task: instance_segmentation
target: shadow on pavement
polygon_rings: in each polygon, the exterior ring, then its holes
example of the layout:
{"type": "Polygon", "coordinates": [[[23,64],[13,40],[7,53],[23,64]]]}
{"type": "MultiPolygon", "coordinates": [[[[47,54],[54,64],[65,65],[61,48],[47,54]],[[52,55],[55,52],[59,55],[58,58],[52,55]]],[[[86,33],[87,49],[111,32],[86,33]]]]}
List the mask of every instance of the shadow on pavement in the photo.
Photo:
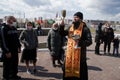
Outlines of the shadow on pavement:
{"type": "Polygon", "coordinates": [[[106,54],[102,54],[102,56],[107,56],[116,58],[120,58],[120,54],[116,55],[117,54],[114,55],[111,53],[108,54],[107,52],[106,54]]]}
{"type": "Polygon", "coordinates": [[[56,80],[58,79],[62,79],[62,73],[52,73],[48,72],[50,73],[47,72],[37,71],[36,75],[35,73],[34,76],[45,77],[49,77],[56,78],[56,80]]]}
{"type": "MultiPolygon", "coordinates": [[[[58,79],[62,79],[62,73],[52,73],[48,72],[48,70],[41,66],[38,66],[36,67],[37,71],[38,72],[34,73],[32,71],[32,75],[40,77],[49,77],[58,79]]],[[[19,72],[26,72],[26,66],[22,66],[20,64],[18,68],[19,72]]],[[[20,80],[37,80],[37,79],[23,78],[20,80]]],[[[33,69],[31,65],[30,69],[32,70],[33,69]]],[[[38,79],[41,80],[43,79],[38,79]]]]}
{"type": "Polygon", "coordinates": [[[93,70],[98,71],[102,71],[102,69],[98,67],[92,66],[88,66],[88,70],[93,70]]]}
{"type": "Polygon", "coordinates": [[[37,79],[27,78],[23,78],[19,80],[43,80],[41,79],[37,79]]]}
{"type": "MultiPolygon", "coordinates": [[[[94,52],[96,51],[92,49],[87,49],[87,51],[94,52]]],[[[102,50],[100,50],[100,52],[105,52],[102,50]]]]}
{"type": "MultiPolygon", "coordinates": [[[[20,64],[18,68],[19,72],[26,72],[26,66],[20,66],[20,64]]],[[[44,71],[44,72],[48,71],[48,70],[41,66],[37,66],[36,69],[39,71],[44,71]]],[[[31,65],[30,67],[31,71],[33,68],[31,65]]]]}
{"type": "Polygon", "coordinates": [[[4,65],[0,65],[0,68],[4,67],[2,66],[4,65]]]}
{"type": "Polygon", "coordinates": [[[89,60],[91,59],[87,57],[86,59],[89,60]]]}

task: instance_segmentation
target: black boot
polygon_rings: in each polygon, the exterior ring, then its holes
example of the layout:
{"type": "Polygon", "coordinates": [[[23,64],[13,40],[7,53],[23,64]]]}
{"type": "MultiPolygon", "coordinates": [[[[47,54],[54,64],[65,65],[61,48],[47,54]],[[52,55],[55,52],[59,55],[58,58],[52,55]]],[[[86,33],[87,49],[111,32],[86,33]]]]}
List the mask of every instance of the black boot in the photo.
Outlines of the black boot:
{"type": "Polygon", "coordinates": [[[56,66],[54,58],[52,61],[53,67],[57,67],[56,66]]]}

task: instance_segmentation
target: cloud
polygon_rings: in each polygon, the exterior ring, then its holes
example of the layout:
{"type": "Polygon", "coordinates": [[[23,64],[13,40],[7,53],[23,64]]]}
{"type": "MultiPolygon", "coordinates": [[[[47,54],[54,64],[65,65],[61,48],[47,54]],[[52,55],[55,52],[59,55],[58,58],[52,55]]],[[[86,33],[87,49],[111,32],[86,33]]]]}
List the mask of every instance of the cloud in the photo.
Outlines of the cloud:
{"type": "Polygon", "coordinates": [[[107,3],[103,3],[102,7],[103,5],[103,9],[99,9],[102,10],[103,13],[110,14],[114,14],[112,15],[117,14],[120,12],[120,1],[118,0],[106,0],[108,1],[104,1],[107,3]]]}
{"type": "Polygon", "coordinates": [[[43,6],[47,6],[50,5],[50,1],[48,0],[23,0],[23,2],[24,2],[30,6],[35,7],[43,6]]]}
{"type": "Polygon", "coordinates": [[[110,14],[117,13],[120,11],[120,7],[119,4],[120,6],[120,1],[118,0],[96,0],[92,1],[88,0],[83,0],[85,1],[79,1],[80,4],[82,8],[83,8],[89,11],[98,11],[104,13],[110,14]]]}
{"type": "Polygon", "coordinates": [[[117,14],[113,16],[110,16],[109,19],[112,20],[120,21],[120,13],[117,14]]]}
{"type": "Polygon", "coordinates": [[[79,11],[83,12],[84,16],[84,19],[97,19],[101,20],[99,19],[106,20],[119,20],[120,22],[120,19],[116,17],[119,17],[120,11],[120,1],[118,0],[93,0],[95,1],[88,0],[80,1],[82,0],[77,1],[71,0],[1,0],[0,3],[0,17],[7,15],[13,15],[13,14],[17,17],[22,17],[23,19],[24,15],[24,13],[27,18],[41,17],[46,18],[55,18],[56,12],[58,12],[61,17],[61,12],[64,8],[67,12],[66,18],[72,18],[74,13],[78,11],[79,11]]]}
{"type": "MultiPolygon", "coordinates": [[[[96,0],[92,1],[88,0],[83,0],[85,1],[79,1],[80,5],[80,7],[82,7],[85,11],[86,13],[99,16],[98,18],[102,17],[100,18],[107,18],[105,17],[109,18],[109,16],[113,16],[119,14],[120,12],[120,8],[119,4],[120,6],[120,1],[118,0],[96,0]]],[[[93,15],[92,17],[94,17],[93,15]]]]}

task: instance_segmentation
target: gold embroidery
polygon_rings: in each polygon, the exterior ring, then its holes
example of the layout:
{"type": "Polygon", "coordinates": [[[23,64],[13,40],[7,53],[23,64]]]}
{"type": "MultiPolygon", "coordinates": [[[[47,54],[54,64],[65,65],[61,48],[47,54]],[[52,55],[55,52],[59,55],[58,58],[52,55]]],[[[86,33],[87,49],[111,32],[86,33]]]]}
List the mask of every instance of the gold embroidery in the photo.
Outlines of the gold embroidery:
{"type": "Polygon", "coordinates": [[[74,25],[72,25],[69,31],[68,40],[67,47],[66,56],[65,71],[65,77],[76,77],[80,78],[80,63],[81,51],[81,47],[79,48],[75,48],[76,44],[77,44],[75,40],[73,40],[72,35],[79,35],[81,38],[83,26],[83,22],[81,22],[79,28],[75,30],[74,29],[74,25]]]}

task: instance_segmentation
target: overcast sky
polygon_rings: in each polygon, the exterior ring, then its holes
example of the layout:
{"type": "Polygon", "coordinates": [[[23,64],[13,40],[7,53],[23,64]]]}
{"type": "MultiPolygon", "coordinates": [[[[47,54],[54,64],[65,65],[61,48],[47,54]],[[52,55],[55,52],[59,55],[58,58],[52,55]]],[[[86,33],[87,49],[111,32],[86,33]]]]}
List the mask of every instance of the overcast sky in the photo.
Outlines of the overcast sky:
{"type": "Polygon", "coordinates": [[[61,10],[65,9],[67,13],[66,14],[66,18],[73,18],[74,13],[79,11],[83,13],[84,15],[84,19],[101,20],[113,20],[120,21],[120,0],[0,0],[0,17],[6,16],[9,15],[14,15],[14,16],[23,18],[25,13],[25,17],[28,18],[40,17],[47,18],[55,18],[57,11],[61,17],[61,10]]]}

